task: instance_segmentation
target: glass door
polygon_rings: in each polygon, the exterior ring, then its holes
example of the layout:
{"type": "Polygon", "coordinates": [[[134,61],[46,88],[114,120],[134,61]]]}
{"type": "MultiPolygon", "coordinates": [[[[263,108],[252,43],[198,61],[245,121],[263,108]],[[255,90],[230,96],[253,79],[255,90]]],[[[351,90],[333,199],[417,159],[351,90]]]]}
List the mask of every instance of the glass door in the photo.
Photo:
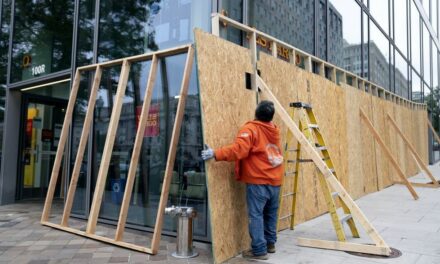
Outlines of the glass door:
{"type": "MultiPolygon", "coordinates": [[[[21,170],[21,187],[19,199],[44,199],[47,191],[58,144],[60,138],[62,126],[67,105],[67,101],[51,98],[41,98],[38,96],[29,97],[24,95],[24,101],[22,119],[22,123],[24,128],[22,131],[21,154],[21,165],[19,169],[21,170]]],[[[65,174],[63,168],[61,168],[56,190],[56,197],[62,195],[60,186],[62,186],[65,179],[65,174]]]]}

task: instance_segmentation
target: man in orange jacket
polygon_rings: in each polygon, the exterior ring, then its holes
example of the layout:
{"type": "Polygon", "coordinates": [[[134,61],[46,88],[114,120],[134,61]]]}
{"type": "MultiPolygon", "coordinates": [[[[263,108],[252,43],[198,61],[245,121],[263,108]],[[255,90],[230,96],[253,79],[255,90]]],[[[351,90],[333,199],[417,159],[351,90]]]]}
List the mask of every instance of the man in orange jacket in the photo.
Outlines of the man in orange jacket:
{"type": "Polygon", "coordinates": [[[283,157],[280,149],[280,133],[278,128],[272,121],[275,111],[273,103],[269,101],[261,101],[258,105],[255,112],[255,120],[246,123],[240,130],[237,135],[233,144],[216,149],[215,151],[207,146],[202,152],[202,159],[207,160],[213,158],[217,161],[235,161],[235,175],[237,180],[246,183],[246,195],[248,211],[249,225],[249,231],[252,241],[252,250],[244,251],[242,257],[263,260],[268,259],[267,253],[275,253],[277,214],[279,202],[279,194],[283,171],[283,157]]]}

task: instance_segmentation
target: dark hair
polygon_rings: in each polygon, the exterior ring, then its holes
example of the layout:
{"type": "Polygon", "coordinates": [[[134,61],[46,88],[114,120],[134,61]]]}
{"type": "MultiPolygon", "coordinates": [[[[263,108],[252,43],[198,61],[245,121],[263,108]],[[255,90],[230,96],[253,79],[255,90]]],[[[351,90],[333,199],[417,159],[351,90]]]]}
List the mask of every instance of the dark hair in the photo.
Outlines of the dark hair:
{"type": "Polygon", "coordinates": [[[265,122],[269,122],[272,121],[275,111],[273,102],[267,100],[263,100],[258,104],[256,109],[255,112],[255,118],[259,121],[265,122]]]}

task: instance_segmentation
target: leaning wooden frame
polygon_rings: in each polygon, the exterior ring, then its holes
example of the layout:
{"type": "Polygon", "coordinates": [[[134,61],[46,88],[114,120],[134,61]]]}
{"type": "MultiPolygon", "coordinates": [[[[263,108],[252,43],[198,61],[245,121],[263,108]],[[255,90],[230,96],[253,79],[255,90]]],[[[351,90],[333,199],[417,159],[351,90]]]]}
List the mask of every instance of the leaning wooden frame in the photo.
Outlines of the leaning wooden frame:
{"type": "Polygon", "coordinates": [[[256,84],[261,95],[274,102],[276,112],[281,118],[283,122],[292,133],[293,135],[304,148],[305,154],[312,159],[319,171],[324,175],[325,179],[334,191],[338,192],[339,197],[345,202],[346,206],[350,209],[353,219],[357,220],[361,226],[363,226],[367,234],[373,241],[375,245],[370,245],[338,241],[319,240],[315,239],[299,238],[297,240],[299,246],[311,247],[356,252],[388,256],[390,255],[391,249],[373,226],[368,220],[361,210],[354,201],[323,160],[322,158],[304,135],[290,117],[286,111],[267,85],[259,76],[255,76],[256,80],[256,84]]]}
{"type": "MultiPolygon", "coordinates": [[[[387,119],[390,123],[391,125],[404,142],[407,148],[420,170],[420,171],[424,171],[431,181],[430,183],[421,183],[411,182],[412,186],[422,187],[439,188],[440,186],[439,181],[434,177],[429,169],[420,156],[417,152],[415,148],[404,133],[403,132],[398,126],[394,119],[392,118],[390,114],[387,114],[387,119]]],[[[402,182],[395,182],[399,184],[402,182]]],[[[428,119],[428,123],[429,125],[429,121],[428,119]]]]}
{"type": "Polygon", "coordinates": [[[165,209],[167,202],[177,148],[186,101],[194,56],[194,48],[190,45],[178,47],[149,53],[81,67],[77,68],[71,91],[50,180],[41,220],[41,224],[89,238],[149,254],[156,254],[159,248],[165,209]],[[178,105],[168,154],[165,172],[152,241],[150,248],[136,245],[122,241],[137,167],[148,116],[157,70],[158,60],[162,58],[187,53],[187,57],[183,74],[178,105]],[[115,139],[121,112],[123,100],[128,80],[131,63],[151,60],[151,64],[139,122],[137,130],[124,194],[115,236],[113,239],[95,234],[97,223],[115,139]],[[69,227],[68,223],[73,203],[81,166],[93,118],[95,104],[103,68],[117,65],[122,65],[113,108],[108,129],[102,157],[99,169],[91,208],[85,232],[69,227]],[[82,72],[95,70],[95,74],[91,90],[82,132],[63,212],[61,223],[57,224],[48,221],[51,210],[56,185],[68,135],[78,91],[82,72]]]}

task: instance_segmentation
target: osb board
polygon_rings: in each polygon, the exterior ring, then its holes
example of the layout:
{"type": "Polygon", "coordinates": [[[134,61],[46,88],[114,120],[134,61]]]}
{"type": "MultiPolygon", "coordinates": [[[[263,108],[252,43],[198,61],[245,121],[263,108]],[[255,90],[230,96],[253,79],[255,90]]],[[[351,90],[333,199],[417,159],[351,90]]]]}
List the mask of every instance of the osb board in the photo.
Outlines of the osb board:
{"type": "MultiPolygon", "coordinates": [[[[204,142],[215,148],[232,143],[240,127],[248,121],[253,119],[256,105],[256,97],[255,93],[245,88],[245,72],[252,72],[251,56],[249,50],[196,29],[195,34],[198,71],[202,112],[202,121],[204,142]]],[[[206,165],[206,169],[213,249],[214,262],[221,263],[250,247],[250,239],[248,233],[247,207],[245,197],[245,185],[235,181],[234,176],[234,162],[220,162],[208,161],[206,165]]]]}
{"type": "MultiPolygon", "coordinates": [[[[384,152],[377,142],[375,140],[374,144],[375,152],[375,156],[377,176],[377,184],[378,190],[382,190],[382,189],[391,185],[393,183],[389,177],[389,163],[384,152]]],[[[386,101],[377,97],[372,97],[373,124],[376,129],[379,133],[386,144],[389,142],[389,138],[388,134],[386,130],[385,124],[386,118],[385,120],[386,101]]]]}

